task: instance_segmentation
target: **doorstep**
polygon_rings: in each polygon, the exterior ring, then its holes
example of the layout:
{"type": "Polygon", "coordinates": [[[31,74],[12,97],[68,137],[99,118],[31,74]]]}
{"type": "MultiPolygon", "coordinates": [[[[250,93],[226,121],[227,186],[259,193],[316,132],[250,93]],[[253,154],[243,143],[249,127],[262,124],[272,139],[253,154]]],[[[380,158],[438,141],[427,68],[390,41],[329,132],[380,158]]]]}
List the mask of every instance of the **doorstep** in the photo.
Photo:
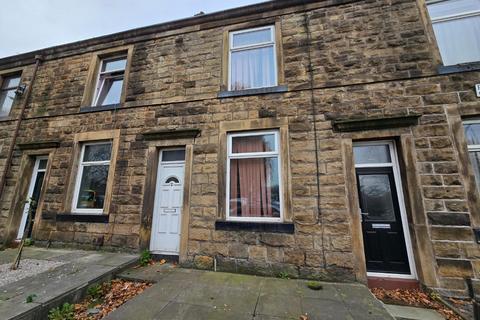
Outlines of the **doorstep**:
{"type": "Polygon", "coordinates": [[[382,288],[387,290],[402,289],[419,289],[420,287],[419,281],[415,279],[409,279],[391,278],[369,277],[367,279],[369,288],[382,288]]]}
{"type": "Polygon", "coordinates": [[[406,306],[390,305],[386,304],[384,305],[388,312],[398,320],[446,320],[443,316],[434,310],[430,309],[414,307],[406,306]]]}

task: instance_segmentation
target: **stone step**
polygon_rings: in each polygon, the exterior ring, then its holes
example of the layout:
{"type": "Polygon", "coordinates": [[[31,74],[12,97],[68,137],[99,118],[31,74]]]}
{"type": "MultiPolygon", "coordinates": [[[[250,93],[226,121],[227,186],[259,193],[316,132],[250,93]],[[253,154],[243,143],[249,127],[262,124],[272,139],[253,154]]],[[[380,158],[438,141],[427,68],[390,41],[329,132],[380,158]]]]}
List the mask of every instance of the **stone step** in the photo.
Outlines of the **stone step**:
{"type": "Polygon", "coordinates": [[[430,309],[414,307],[406,306],[391,305],[385,304],[386,309],[395,319],[400,320],[446,320],[441,314],[434,310],[430,309]]]}

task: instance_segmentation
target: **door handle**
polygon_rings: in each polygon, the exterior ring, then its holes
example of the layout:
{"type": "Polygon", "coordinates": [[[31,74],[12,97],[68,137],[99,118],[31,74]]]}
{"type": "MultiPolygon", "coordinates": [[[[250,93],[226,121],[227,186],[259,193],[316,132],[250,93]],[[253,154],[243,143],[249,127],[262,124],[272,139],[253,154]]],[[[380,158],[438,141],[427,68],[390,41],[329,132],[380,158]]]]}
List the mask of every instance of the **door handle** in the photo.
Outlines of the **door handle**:
{"type": "Polygon", "coordinates": [[[370,214],[365,212],[360,212],[360,214],[364,216],[368,216],[370,214]]]}

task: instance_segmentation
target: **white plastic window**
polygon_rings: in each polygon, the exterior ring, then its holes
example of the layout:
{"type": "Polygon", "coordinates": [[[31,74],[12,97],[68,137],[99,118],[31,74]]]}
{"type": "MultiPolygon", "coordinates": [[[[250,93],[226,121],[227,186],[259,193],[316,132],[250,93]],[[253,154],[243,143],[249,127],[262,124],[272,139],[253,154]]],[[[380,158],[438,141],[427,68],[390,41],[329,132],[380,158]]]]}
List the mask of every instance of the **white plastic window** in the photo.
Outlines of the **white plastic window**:
{"type": "Polygon", "coordinates": [[[78,172],[72,208],[74,213],[91,213],[102,214],[103,212],[108,177],[111,158],[112,142],[97,142],[95,143],[85,143],[82,147],[78,169],[78,172]]]}
{"type": "Polygon", "coordinates": [[[427,2],[428,9],[437,41],[444,65],[453,65],[480,61],[480,0],[433,0],[427,2]]]}
{"type": "Polygon", "coordinates": [[[127,60],[125,56],[122,56],[113,58],[103,59],[100,66],[95,92],[93,106],[102,106],[116,104],[120,103],[123,87],[126,64],[127,60]]]}
{"type": "Polygon", "coordinates": [[[282,186],[281,181],[279,145],[279,131],[261,131],[257,132],[228,134],[227,177],[227,220],[262,222],[263,221],[278,222],[282,221],[282,186]]]}
{"type": "Polygon", "coordinates": [[[275,41],[275,26],[266,26],[252,29],[230,32],[229,69],[229,90],[242,90],[259,88],[277,86],[277,69],[275,41]]]}

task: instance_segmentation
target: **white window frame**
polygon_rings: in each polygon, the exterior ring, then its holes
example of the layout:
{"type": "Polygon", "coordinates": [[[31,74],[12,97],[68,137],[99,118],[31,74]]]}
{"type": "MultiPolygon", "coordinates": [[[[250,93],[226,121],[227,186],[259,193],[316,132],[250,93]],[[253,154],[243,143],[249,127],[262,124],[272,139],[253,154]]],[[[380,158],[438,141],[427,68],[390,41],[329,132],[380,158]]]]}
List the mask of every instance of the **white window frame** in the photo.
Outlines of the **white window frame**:
{"type": "Polygon", "coordinates": [[[282,176],[282,161],[279,149],[280,144],[279,143],[280,136],[279,135],[279,130],[270,130],[266,131],[251,131],[239,133],[229,133],[227,136],[227,154],[226,177],[226,221],[267,222],[282,222],[284,218],[284,208],[282,176]],[[248,159],[250,158],[277,158],[278,164],[278,173],[280,204],[280,217],[236,217],[230,216],[230,164],[231,160],[240,159],[248,159]],[[275,141],[274,145],[275,147],[275,151],[265,152],[239,153],[232,153],[232,144],[233,138],[238,137],[268,135],[273,133],[275,141]]]}
{"type": "MultiPolygon", "coordinates": [[[[480,145],[471,145],[467,143],[467,148],[469,160],[472,167],[474,166],[471,160],[470,159],[470,153],[473,152],[480,152],[480,145]]],[[[472,119],[474,120],[469,120],[463,121],[463,127],[465,131],[465,125],[476,124],[480,125],[480,119],[472,119]]],[[[476,181],[477,177],[475,175],[474,178],[475,184],[476,186],[480,185],[480,181],[478,182],[476,181]]],[[[465,134],[465,138],[467,141],[466,132],[465,134]]]]}
{"type": "MultiPolygon", "coordinates": [[[[458,14],[448,15],[440,17],[432,18],[430,15],[430,18],[432,22],[432,24],[436,23],[449,21],[454,20],[480,15],[480,10],[473,10],[471,11],[465,12],[458,14]]],[[[427,0],[426,3],[427,6],[433,4],[443,2],[447,2],[450,0],[427,0]]]]}
{"type": "MultiPolygon", "coordinates": [[[[432,29],[434,24],[451,21],[458,20],[465,18],[473,17],[476,16],[480,16],[480,10],[473,10],[471,11],[465,12],[457,14],[447,15],[433,18],[429,12],[429,16],[432,24],[432,29]]],[[[450,0],[427,0],[426,2],[427,10],[428,12],[428,6],[432,4],[443,2],[447,2],[450,0]]],[[[473,61],[469,62],[460,62],[453,65],[455,65],[475,62],[477,61],[473,61]]]]}
{"type": "MultiPolygon", "coordinates": [[[[21,82],[21,74],[8,74],[10,75],[1,76],[0,81],[0,93],[9,92],[7,91],[15,90],[18,88],[21,82]],[[19,84],[15,86],[3,88],[3,84],[8,80],[12,78],[19,78],[19,84]]],[[[2,108],[3,110],[3,105],[0,105],[0,116],[1,118],[2,108]]],[[[5,114],[5,116],[8,116],[10,114],[11,110],[11,108],[5,114]]]]}
{"type": "MultiPolygon", "coordinates": [[[[278,86],[278,70],[277,61],[276,38],[275,28],[274,24],[269,26],[266,26],[235,31],[229,32],[229,38],[228,69],[228,85],[229,91],[234,91],[232,88],[232,71],[231,73],[232,65],[232,52],[245,51],[253,49],[263,48],[268,47],[273,47],[274,74],[274,82],[273,86],[278,86]],[[272,41],[263,42],[244,46],[234,47],[233,42],[234,35],[262,30],[267,30],[265,29],[269,29],[271,33],[272,41]]],[[[253,87],[244,90],[264,88],[265,87],[253,87]]]]}
{"type": "MultiPolygon", "coordinates": [[[[98,72],[96,80],[95,87],[93,106],[98,106],[99,99],[103,89],[104,84],[106,79],[123,79],[122,88],[121,92],[123,92],[123,87],[125,84],[125,72],[127,67],[128,59],[128,55],[124,54],[114,56],[102,58],[100,61],[98,72]],[[122,59],[125,59],[125,68],[121,69],[117,69],[110,71],[101,71],[105,62],[122,59]]],[[[119,102],[117,103],[121,103],[121,97],[122,93],[121,93],[119,102]]]]}
{"type": "MultiPolygon", "coordinates": [[[[467,143],[467,148],[468,152],[480,152],[480,145],[471,145],[467,143]]],[[[463,125],[467,125],[476,124],[480,125],[480,119],[477,119],[473,120],[469,120],[463,121],[463,125]]]]}
{"type": "Polygon", "coordinates": [[[106,165],[109,167],[106,184],[106,188],[105,193],[107,193],[108,185],[108,178],[110,174],[110,167],[112,155],[112,148],[110,154],[110,160],[106,161],[84,161],[84,155],[86,146],[109,144],[113,147],[113,141],[107,140],[106,141],[88,142],[83,143],[78,164],[77,175],[74,191],[72,206],[72,213],[81,214],[104,214],[104,208],[99,209],[93,208],[77,208],[78,199],[80,192],[81,181],[83,176],[83,171],[84,167],[89,166],[93,166],[106,165]]]}

